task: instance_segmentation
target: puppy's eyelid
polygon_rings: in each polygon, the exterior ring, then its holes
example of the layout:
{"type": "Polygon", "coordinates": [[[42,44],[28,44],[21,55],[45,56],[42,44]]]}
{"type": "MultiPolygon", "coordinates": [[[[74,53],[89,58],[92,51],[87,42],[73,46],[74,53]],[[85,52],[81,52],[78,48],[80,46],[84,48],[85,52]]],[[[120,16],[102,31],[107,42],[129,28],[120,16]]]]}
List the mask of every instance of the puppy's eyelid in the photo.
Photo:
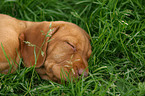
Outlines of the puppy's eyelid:
{"type": "Polygon", "coordinates": [[[74,48],[74,46],[73,45],[66,41],[67,44],[74,48]]]}
{"type": "Polygon", "coordinates": [[[76,50],[75,46],[70,43],[66,41],[67,44],[71,46],[74,51],[76,51],[76,50]]]}

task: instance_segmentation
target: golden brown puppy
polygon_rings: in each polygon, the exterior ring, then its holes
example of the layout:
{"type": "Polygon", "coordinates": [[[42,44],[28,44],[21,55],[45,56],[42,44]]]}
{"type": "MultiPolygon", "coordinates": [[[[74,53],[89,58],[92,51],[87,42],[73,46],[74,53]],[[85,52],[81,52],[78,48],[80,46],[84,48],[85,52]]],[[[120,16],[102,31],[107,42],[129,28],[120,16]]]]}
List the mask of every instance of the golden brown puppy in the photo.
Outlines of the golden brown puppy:
{"type": "Polygon", "coordinates": [[[36,70],[43,80],[44,79],[50,80],[54,81],[59,82],[62,77],[66,80],[66,76],[63,76],[63,72],[69,73],[69,77],[77,77],[81,75],[87,76],[88,74],[88,65],[87,61],[89,58],[91,54],[91,46],[89,40],[89,35],[82,29],[76,25],[68,22],[59,21],[53,22],[38,22],[22,21],[9,16],[8,15],[0,14],[0,44],[1,42],[0,51],[0,73],[8,73],[8,72],[10,68],[11,67],[11,73],[15,71],[17,68],[19,61],[19,55],[22,59],[23,57],[24,66],[28,67],[35,66],[36,70]],[[8,58],[5,58],[6,56],[7,55],[8,58]],[[11,66],[11,65],[13,61],[13,65],[11,66]],[[4,54],[5,50],[6,54],[4,54]],[[34,55],[35,53],[36,51],[36,55],[34,55]],[[9,59],[9,63],[7,59],[9,59]],[[51,39],[50,37],[51,34],[51,39]],[[50,40],[49,42],[47,41],[50,40]]]}

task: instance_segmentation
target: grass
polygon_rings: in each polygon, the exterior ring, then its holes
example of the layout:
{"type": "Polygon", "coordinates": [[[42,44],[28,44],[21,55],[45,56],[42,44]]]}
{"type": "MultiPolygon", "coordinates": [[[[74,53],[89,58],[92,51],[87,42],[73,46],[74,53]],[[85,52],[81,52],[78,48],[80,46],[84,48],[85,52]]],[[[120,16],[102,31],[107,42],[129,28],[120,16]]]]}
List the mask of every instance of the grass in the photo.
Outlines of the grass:
{"type": "Polygon", "coordinates": [[[145,96],[145,14],[145,0],[71,0],[9,0],[0,0],[0,13],[7,14],[22,20],[37,21],[45,21],[43,20],[52,21],[59,21],[57,20],[73,22],[78,25],[84,29],[88,32],[91,38],[91,43],[93,52],[91,57],[89,61],[89,66],[90,72],[88,78],[83,78],[77,82],[68,82],[68,84],[59,84],[49,81],[41,80],[37,73],[32,74],[34,68],[26,68],[20,67],[15,74],[10,74],[6,75],[0,74],[0,95],[23,96],[23,95],[28,96],[76,96],[145,96]]]}

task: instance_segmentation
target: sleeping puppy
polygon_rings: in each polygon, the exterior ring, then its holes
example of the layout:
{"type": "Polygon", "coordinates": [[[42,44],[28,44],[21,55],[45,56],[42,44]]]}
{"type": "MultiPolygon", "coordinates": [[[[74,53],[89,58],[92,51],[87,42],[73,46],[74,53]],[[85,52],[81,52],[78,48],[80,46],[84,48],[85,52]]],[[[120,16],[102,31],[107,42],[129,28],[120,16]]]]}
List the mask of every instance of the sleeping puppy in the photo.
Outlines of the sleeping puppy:
{"type": "Polygon", "coordinates": [[[45,21],[41,22],[36,22],[24,21],[16,19],[7,15],[1,14],[0,15],[0,44],[1,42],[0,49],[0,73],[2,73],[7,74],[10,69],[11,69],[11,73],[15,71],[20,61],[20,57],[24,59],[23,60],[24,66],[28,67],[35,66],[35,68],[38,73],[42,79],[51,80],[56,82],[60,82],[61,79],[67,80],[66,76],[70,77],[68,78],[75,77],[80,77],[78,76],[83,75],[86,77],[88,74],[88,64],[87,60],[88,60],[91,54],[91,46],[89,40],[89,35],[82,29],[76,25],[72,23],[60,21],[50,22],[45,21]]]}

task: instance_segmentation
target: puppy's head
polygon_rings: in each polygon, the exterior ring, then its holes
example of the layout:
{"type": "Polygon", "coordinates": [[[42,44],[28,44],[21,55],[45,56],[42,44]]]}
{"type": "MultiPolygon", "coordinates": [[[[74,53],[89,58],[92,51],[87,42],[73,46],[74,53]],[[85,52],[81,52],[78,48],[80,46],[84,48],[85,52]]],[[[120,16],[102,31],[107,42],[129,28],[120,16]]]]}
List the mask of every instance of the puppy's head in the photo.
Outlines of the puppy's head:
{"type": "Polygon", "coordinates": [[[47,79],[44,77],[48,76],[48,79],[58,82],[62,79],[66,80],[67,82],[67,78],[76,77],[83,75],[86,77],[88,74],[88,62],[87,62],[91,54],[91,46],[89,40],[89,35],[82,29],[76,25],[71,23],[59,21],[55,22],[52,22],[51,31],[48,35],[52,35],[50,39],[50,36],[46,37],[47,32],[51,29],[49,27],[50,23],[48,22],[44,22],[40,24],[37,24],[33,26],[24,32],[24,34],[21,34],[20,38],[21,42],[21,52],[24,63],[26,67],[29,67],[35,65],[35,67],[39,69],[43,69],[44,72],[37,71],[39,72],[41,77],[47,79]],[[32,46],[28,46],[25,41],[29,41],[32,45],[36,45],[36,56],[34,56],[34,49],[32,46]],[[45,35],[41,32],[39,31],[44,31],[45,35]],[[49,42],[46,41],[50,40],[49,41],[49,42]],[[39,54],[42,53],[44,54],[39,54]]]}

